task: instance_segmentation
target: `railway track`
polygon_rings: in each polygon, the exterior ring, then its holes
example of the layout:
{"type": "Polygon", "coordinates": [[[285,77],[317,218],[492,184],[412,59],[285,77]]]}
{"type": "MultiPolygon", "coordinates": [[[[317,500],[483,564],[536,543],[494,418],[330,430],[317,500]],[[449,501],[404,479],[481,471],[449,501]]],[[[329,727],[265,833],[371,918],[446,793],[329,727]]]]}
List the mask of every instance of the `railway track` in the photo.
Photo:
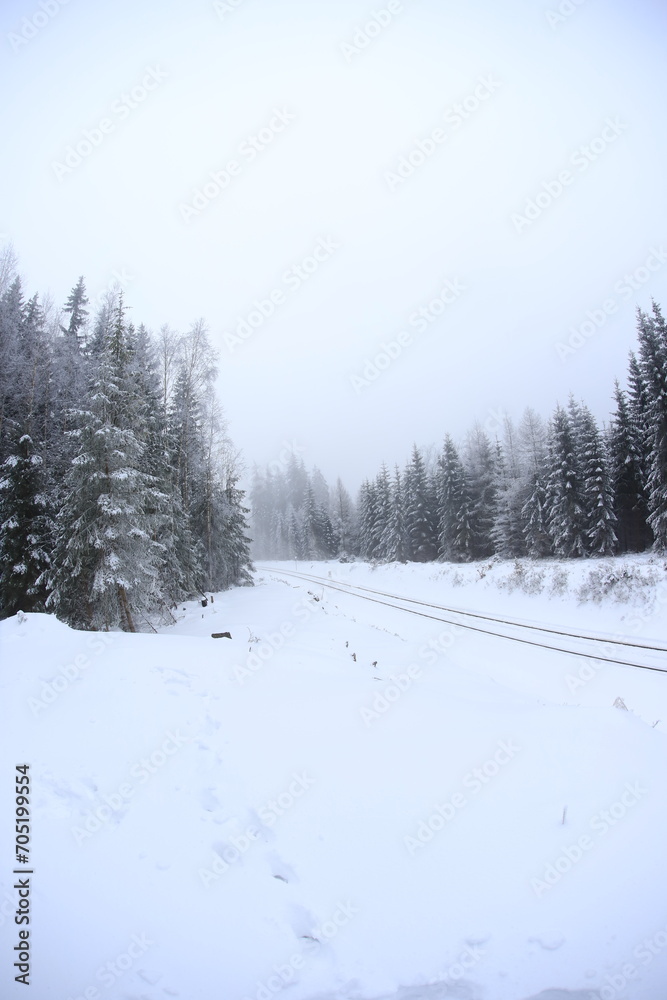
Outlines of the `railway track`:
{"type": "Polygon", "coordinates": [[[527,645],[620,666],[642,669],[660,673],[667,673],[667,647],[590,633],[569,631],[508,618],[503,618],[465,610],[443,606],[346,582],[328,579],[297,571],[258,566],[258,570],[278,577],[287,576],[432,620],[442,622],[451,626],[527,645]],[[661,657],[665,666],[600,654],[604,647],[631,650],[638,659],[640,650],[653,660],[661,657]],[[540,637],[560,636],[588,644],[588,649],[572,648],[572,644],[564,645],[540,641],[540,637]],[[508,634],[502,628],[514,630],[515,634],[508,634]],[[500,631],[492,626],[501,626],[500,631]]]}

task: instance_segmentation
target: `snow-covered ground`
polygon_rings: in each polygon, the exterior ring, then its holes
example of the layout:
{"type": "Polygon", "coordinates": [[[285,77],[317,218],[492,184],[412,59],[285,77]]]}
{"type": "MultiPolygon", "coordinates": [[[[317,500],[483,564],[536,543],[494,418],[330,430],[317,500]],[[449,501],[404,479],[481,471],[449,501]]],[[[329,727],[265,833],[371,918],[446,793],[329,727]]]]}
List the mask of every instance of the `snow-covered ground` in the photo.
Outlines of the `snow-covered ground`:
{"type": "MultiPolygon", "coordinates": [[[[667,994],[667,797],[667,677],[485,637],[298,580],[277,565],[257,571],[257,586],[218,595],[205,609],[195,602],[179,607],[177,624],[156,635],[80,634],[47,615],[18,616],[0,623],[3,781],[0,816],[0,996],[25,996],[12,968],[15,926],[13,767],[28,762],[32,775],[31,995],[36,1000],[233,1000],[383,998],[402,1000],[663,1000],[667,994]],[[226,630],[233,639],[211,639],[226,630]]],[[[638,556],[630,560],[467,567],[299,564],[298,571],[463,608],[667,644],[664,561],[638,556]],[[604,603],[589,599],[604,587],[604,603]]]]}

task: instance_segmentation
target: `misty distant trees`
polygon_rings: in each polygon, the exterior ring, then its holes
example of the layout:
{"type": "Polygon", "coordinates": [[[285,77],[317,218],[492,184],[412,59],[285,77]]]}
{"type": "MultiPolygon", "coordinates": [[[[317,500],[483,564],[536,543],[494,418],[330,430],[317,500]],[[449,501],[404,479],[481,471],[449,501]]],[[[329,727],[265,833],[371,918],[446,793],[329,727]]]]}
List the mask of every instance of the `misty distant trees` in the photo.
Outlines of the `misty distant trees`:
{"type": "Polygon", "coordinates": [[[261,558],[280,559],[326,559],[351,555],[356,549],[356,519],[351,499],[339,479],[333,492],[319,470],[307,471],[302,460],[291,453],[282,468],[262,470],[255,468],[250,493],[252,516],[253,552],[261,558]]]}
{"type": "Polygon", "coordinates": [[[45,313],[36,295],[25,302],[21,282],[8,267],[0,291],[0,350],[4,362],[0,377],[0,613],[5,616],[22,611],[50,610],[77,628],[121,628],[132,631],[149,616],[195,594],[252,582],[244,496],[238,485],[239,474],[215,394],[216,362],[203,323],[196,323],[186,336],[163,328],[157,338],[129,321],[121,293],[110,293],[90,324],[84,280],[80,278],[59,315],[45,313]]]}
{"type": "Polygon", "coordinates": [[[630,356],[627,391],[615,386],[615,410],[607,427],[600,427],[585,403],[570,398],[566,406],[557,405],[548,422],[529,408],[517,426],[507,417],[501,432],[493,441],[479,426],[471,430],[461,448],[446,434],[440,453],[429,461],[416,445],[405,468],[390,471],[383,465],[375,477],[364,480],[354,506],[339,480],[333,496],[317,469],[310,475],[295,457],[281,472],[256,472],[251,495],[257,557],[279,559],[361,558],[370,561],[426,562],[435,560],[463,562],[493,557],[507,558],[556,556],[562,558],[601,556],[646,550],[667,551],[667,325],[656,303],[650,313],[638,312],[638,353],[630,356]]]}

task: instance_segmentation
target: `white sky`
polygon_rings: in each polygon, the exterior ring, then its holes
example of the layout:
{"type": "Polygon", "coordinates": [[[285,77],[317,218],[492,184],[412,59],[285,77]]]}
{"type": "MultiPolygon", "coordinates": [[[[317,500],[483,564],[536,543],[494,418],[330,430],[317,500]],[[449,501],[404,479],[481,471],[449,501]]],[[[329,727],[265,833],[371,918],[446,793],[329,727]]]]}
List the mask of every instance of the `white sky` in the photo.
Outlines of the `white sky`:
{"type": "Polygon", "coordinates": [[[537,0],[402,0],[389,25],[348,61],[340,47],[389,2],[353,0],[240,0],[237,5],[187,0],[44,1],[50,17],[33,1],[5,0],[0,9],[3,170],[0,232],[15,243],[28,291],[50,292],[62,303],[81,273],[92,298],[123,272],[132,318],[157,330],[165,322],[182,331],[202,316],[220,353],[220,388],[233,439],[249,463],[275,461],[288,441],[332,481],[339,472],[353,489],[381,463],[407,460],[412,443],[436,444],[503,409],[518,417],[527,404],[546,414],[571,391],[586,398],[601,418],[609,415],[614,376],[625,377],[627,352],[635,343],[635,309],[655,299],[667,306],[667,259],[627,298],[615,283],[644,265],[653,246],[667,250],[664,107],[667,6],[658,0],[583,0],[560,23],[550,26],[546,14],[560,3],[537,0]],[[355,393],[350,379],[406,326],[411,313],[434,298],[448,278],[466,289],[391,365],[374,383],[355,393]],[[223,336],[276,288],[286,299],[250,338],[231,352],[223,336]],[[438,126],[447,138],[404,183],[391,190],[385,174],[438,126]],[[214,172],[235,158],[240,173],[187,224],[180,211],[214,172]],[[610,298],[617,309],[574,355],[560,359],[554,346],[610,298]],[[341,245],[297,291],[289,288],[282,276],[328,235],[341,245]],[[519,234],[511,218],[566,168],[573,182],[519,234]],[[53,165],[105,117],[113,126],[90,155],[59,180],[53,165]],[[252,162],[239,146],[270,123],[276,108],[295,117],[252,162]],[[458,129],[445,113],[489,76],[497,87],[458,129]],[[584,172],[569,158],[601,134],[609,117],[624,127],[584,172]],[[121,113],[117,102],[141,82],[149,66],[167,75],[138,107],[121,113]],[[17,40],[26,19],[38,21],[32,40],[17,40]]]}

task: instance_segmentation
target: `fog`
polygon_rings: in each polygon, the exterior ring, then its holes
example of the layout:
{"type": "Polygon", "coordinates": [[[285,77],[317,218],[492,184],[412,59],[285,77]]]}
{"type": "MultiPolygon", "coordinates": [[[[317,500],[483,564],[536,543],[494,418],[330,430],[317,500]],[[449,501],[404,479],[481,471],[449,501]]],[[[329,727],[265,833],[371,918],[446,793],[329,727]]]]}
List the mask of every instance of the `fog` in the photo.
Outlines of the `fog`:
{"type": "Polygon", "coordinates": [[[446,431],[459,438],[477,420],[494,433],[504,412],[518,417],[528,404],[546,415],[573,391],[603,420],[610,412],[614,377],[624,377],[628,352],[634,345],[636,308],[667,301],[665,210],[664,46],[667,11],[661,2],[581,2],[396,0],[316,2],[240,0],[193,4],[184,0],[10,2],[1,7],[4,160],[1,239],[13,241],[27,287],[63,302],[81,273],[93,301],[120,279],[132,319],[156,330],[165,323],[183,331],[203,316],[220,357],[220,392],[232,437],[248,465],[275,461],[289,448],[333,479],[339,474],[354,488],[383,461],[403,463],[413,443],[438,445],[446,431]]]}

